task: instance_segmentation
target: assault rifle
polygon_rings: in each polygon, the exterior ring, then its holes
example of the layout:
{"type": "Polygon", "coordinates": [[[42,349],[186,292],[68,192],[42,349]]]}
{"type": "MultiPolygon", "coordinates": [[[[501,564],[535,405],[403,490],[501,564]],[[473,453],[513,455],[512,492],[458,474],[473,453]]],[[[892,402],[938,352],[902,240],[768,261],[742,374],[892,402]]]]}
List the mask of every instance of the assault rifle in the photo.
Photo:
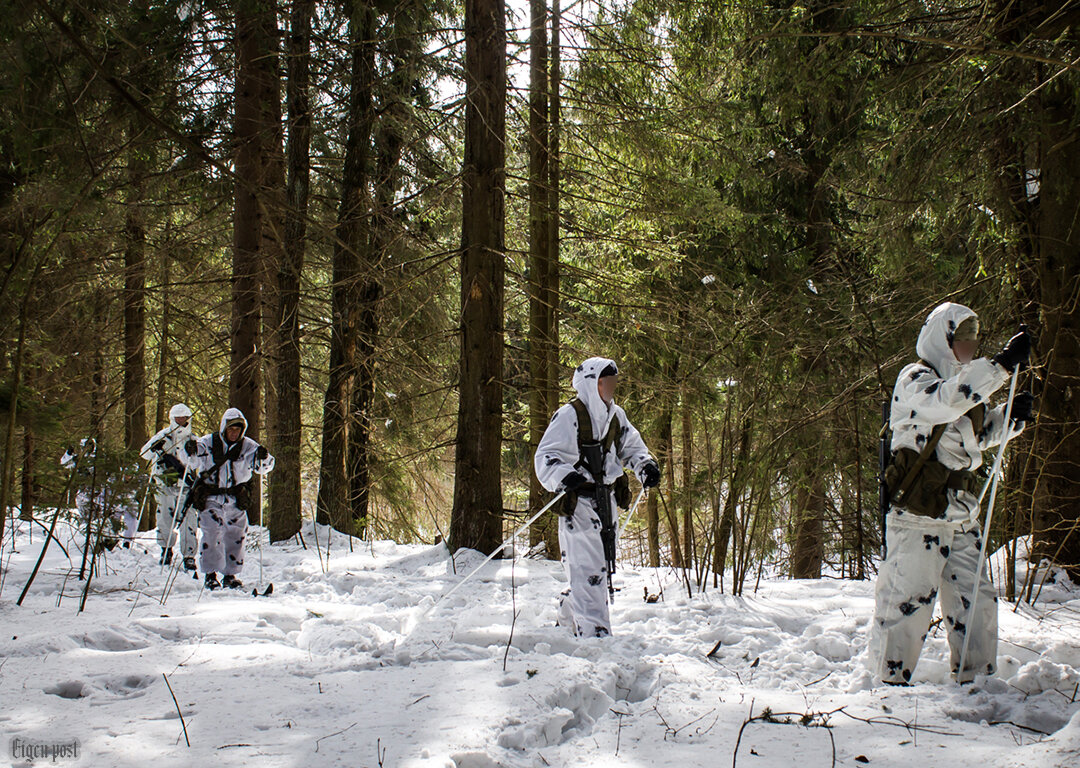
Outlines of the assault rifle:
{"type": "Polygon", "coordinates": [[[609,599],[613,602],[614,590],[612,577],[616,567],[616,543],[617,533],[611,501],[612,486],[603,484],[605,451],[603,441],[590,441],[588,442],[579,442],[580,453],[585,467],[595,480],[590,490],[589,483],[581,487],[582,496],[591,490],[597,514],[600,520],[600,530],[606,566],[609,599]]]}

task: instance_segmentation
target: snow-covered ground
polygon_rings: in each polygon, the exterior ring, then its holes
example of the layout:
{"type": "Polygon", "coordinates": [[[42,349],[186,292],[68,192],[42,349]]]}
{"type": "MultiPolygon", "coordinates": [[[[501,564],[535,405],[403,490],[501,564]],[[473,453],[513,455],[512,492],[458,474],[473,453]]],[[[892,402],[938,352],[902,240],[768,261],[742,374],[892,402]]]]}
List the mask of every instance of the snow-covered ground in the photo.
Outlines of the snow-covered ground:
{"type": "MultiPolygon", "coordinates": [[[[498,766],[736,766],[816,768],[820,766],[1080,766],[1080,593],[1047,589],[1035,610],[1001,605],[1000,674],[961,689],[947,680],[945,632],[934,626],[911,688],[876,687],[863,666],[872,582],[763,580],[757,592],[740,598],[711,591],[689,597],[678,572],[625,567],[615,576],[620,590],[613,609],[614,639],[577,641],[555,625],[555,597],[565,584],[559,564],[535,560],[495,561],[447,600],[427,610],[483,558],[462,552],[454,568],[445,548],[354,542],[336,536],[326,563],[326,530],[304,530],[306,544],[269,545],[264,531],[251,530],[244,579],[248,585],[275,583],[269,599],[231,591],[207,592],[182,573],[165,605],[152,534],[132,549],[111,552],[81,615],[70,561],[55,544],[22,607],[14,605],[45,537],[38,527],[30,544],[25,522],[18,538],[0,597],[0,731],[7,764],[23,766],[26,744],[79,742],[79,756],[34,764],[104,766],[381,766],[483,768],[498,766]],[[182,712],[190,748],[165,677],[182,712]]],[[[58,538],[78,566],[78,543],[66,527],[58,538]]]]}

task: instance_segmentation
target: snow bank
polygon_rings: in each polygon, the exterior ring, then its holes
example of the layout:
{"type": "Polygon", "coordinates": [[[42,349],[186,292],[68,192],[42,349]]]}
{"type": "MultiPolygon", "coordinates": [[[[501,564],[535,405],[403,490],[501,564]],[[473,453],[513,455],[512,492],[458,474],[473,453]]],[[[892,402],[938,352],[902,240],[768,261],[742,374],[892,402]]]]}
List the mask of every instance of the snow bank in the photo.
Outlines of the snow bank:
{"type": "Polygon", "coordinates": [[[765,580],[756,593],[738,597],[710,591],[687,596],[680,571],[625,567],[618,574],[611,640],[577,640],[555,625],[555,596],[566,586],[560,565],[539,560],[493,561],[448,599],[439,601],[484,558],[475,552],[352,540],[308,524],[300,544],[269,545],[264,530],[251,531],[244,582],[276,585],[271,599],[230,591],[209,593],[181,573],[166,604],[151,532],[131,549],[109,553],[82,614],[78,614],[78,535],[66,526],[59,534],[73,561],[54,547],[22,608],[13,604],[44,540],[21,526],[0,597],[0,733],[5,743],[79,741],[80,758],[59,758],[56,764],[96,766],[402,766],[414,768],[727,765],[739,740],[737,764],[769,768],[829,766],[835,749],[836,765],[1080,766],[1080,594],[1060,580],[1035,609],[1001,606],[1000,674],[960,689],[948,680],[944,631],[932,628],[911,689],[879,688],[864,667],[866,629],[873,607],[872,582],[765,580]],[[666,599],[649,605],[641,598],[646,587],[666,599]]]}

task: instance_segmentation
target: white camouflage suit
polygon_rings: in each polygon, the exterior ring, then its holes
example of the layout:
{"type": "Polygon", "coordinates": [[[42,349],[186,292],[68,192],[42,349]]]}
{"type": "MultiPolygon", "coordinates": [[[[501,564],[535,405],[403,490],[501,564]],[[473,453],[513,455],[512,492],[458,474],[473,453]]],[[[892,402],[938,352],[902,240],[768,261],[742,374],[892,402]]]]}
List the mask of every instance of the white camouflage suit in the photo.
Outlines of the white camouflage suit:
{"type": "MultiPolygon", "coordinates": [[[[561,557],[571,588],[560,598],[559,617],[561,625],[572,625],[577,637],[604,637],[611,634],[608,600],[607,571],[601,535],[601,525],[592,499],[579,496],[573,517],[559,516],[559,533],[561,557]]],[[[601,440],[607,433],[612,418],[618,416],[621,432],[605,457],[603,483],[612,484],[627,466],[641,479],[643,466],[653,461],[638,431],[630,422],[622,408],[614,403],[605,404],[597,390],[598,376],[613,360],[593,356],[577,367],[573,377],[573,385],[591,417],[594,440],[601,440]]],[[[534,459],[534,468],[540,482],[548,490],[554,492],[561,489],[563,479],[572,471],[579,471],[590,480],[587,469],[575,467],[579,461],[577,412],[570,403],[556,411],[538,446],[534,459]]],[[[610,507],[615,515],[618,511],[613,496],[610,507]]]]}
{"type": "Polygon", "coordinates": [[[176,422],[176,418],[184,416],[191,417],[191,411],[184,404],[176,404],[169,410],[169,424],[149,439],[139,452],[141,457],[152,462],[151,474],[157,505],[157,542],[163,551],[171,549],[177,540],[176,527],[180,529],[179,539],[181,554],[184,558],[194,557],[197,540],[197,512],[189,508],[183,520],[174,525],[173,517],[184,503],[184,472],[180,467],[187,469],[188,478],[187,487],[195,478],[194,470],[188,469],[189,457],[184,447],[192,437],[190,424],[182,426],[176,422]],[[167,460],[166,456],[173,457],[179,465],[167,460]]]}
{"type": "MultiPolygon", "coordinates": [[[[912,678],[937,600],[940,596],[954,676],[962,682],[972,680],[976,674],[992,674],[996,668],[997,638],[997,593],[983,569],[974,616],[969,611],[981,546],[981,530],[976,496],[964,490],[947,489],[948,504],[943,519],[936,519],[894,506],[887,515],[887,554],[877,577],[875,614],[871,630],[869,661],[873,672],[885,683],[905,684],[912,678]],[[958,672],[965,633],[971,634],[964,671],[958,672]]],[[[978,434],[966,412],[988,398],[1010,379],[1006,368],[986,357],[960,364],[949,346],[953,331],[967,318],[976,316],[970,308],[948,302],[937,307],[929,316],[918,337],[916,350],[922,361],[908,365],[899,373],[891,401],[892,451],[907,447],[919,453],[937,424],[948,424],[936,448],[936,459],[951,470],[976,470],[982,463],[982,451],[999,444],[1003,437],[1004,407],[987,408],[978,434]]],[[[1014,425],[1012,436],[1023,429],[1014,425]]]]}
{"type": "Polygon", "coordinates": [[[92,511],[99,513],[110,513],[113,521],[111,529],[102,533],[108,538],[119,532],[127,543],[133,541],[138,526],[137,501],[126,494],[119,495],[115,488],[115,477],[111,479],[104,473],[95,476],[95,463],[97,459],[97,448],[94,439],[81,439],[79,449],[68,448],[60,459],[61,466],[77,473],[76,484],[76,504],[83,522],[87,521],[92,511]],[[96,486],[95,503],[91,505],[91,489],[96,486]]]}
{"type": "MultiPolygon", "coordinates": [[[[247,513],[237,507],[234,497],[221,492],[208,496],[204,509],[199,512],[199,525],[202,535],[200,570],[204,573],[222,573],[226,575],[238,575],[242,569],[244,558],[244,543],[247,526],[247,513]]],[[[209,485],[219,488],[230,488],[249,481],[254,474],[266,474],[274,468],[274,456],[268,454],[261,460],[255,456],[261,445],[244,435],[248,423],[239,409],[229,407],[222,417],[218,433],[221,443],[230,455],[219,468],[206,478],[209,485]],[[225,426],[234,419],[243,420],[243,430],[237,443],[230,445],[225,440],[225,426]]],[[[197,454],[191,458],[191,469],[200,473],[207,472],[215,466],[212,449],[215,433],[211,433],[197,439],[197,454]]]]}
{"type": "MultiPolygon", "coordinates": [[[[73,484],[76,490],[76,505],[84,522],[92,511],[90,501],[93,471],[93,464],[96,457],[96,445],[92,439],[81,439],[79,449],[67,448],[60,460],[60,465],[64,468],[75,472],[78,476],[73,484]]],[[[98,508],[104,509],[105,494],[103,482],[98,482],[96,492],[98,508]]]]}

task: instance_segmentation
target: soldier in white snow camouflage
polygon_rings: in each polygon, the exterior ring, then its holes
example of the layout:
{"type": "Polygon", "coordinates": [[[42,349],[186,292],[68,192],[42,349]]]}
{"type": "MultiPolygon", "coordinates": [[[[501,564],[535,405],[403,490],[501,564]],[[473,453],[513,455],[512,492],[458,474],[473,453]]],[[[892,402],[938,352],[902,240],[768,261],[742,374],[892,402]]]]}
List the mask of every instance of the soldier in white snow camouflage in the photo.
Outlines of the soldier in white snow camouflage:
{"type": "Polygon", "coordinates": [[[244,543],[247,527],[247,511],[253,501],[251,480],[254,474],[266,474],[273,469],[275,461],[266,448],[246,436],[247,422],[240,409],[228,408],[222,416],[219,430],[197,439],[197,454],[191,460],[192,467],[202,475],[192,490],[193,504],[199,511],[199,524],[202,536],[200,568],[205,575],[204,583],[208,589],[220,587],[240,588],[242,584],[238,577],[244,563],[244,543]],[[225,574],[218,582],[217,572],[225,574]]]}
{"type": "Polygon", "coordinates": [[[158,509],[157,524],[157,540],[161,550],[161,562],[170,564],[173,555],[172,548],[177,539],[176,528],[180,528],[179,542],[185,570],[191,571],[195,570],[195,552],[197,541],[197,524],[195,512],[189,512],[183,520],[173,520],[174,513],[179,516],[185,493],[184,476],[188,477],[187,488],[194,479],[194,473],[188,470],[189,457],[195,454],[196,448],[190,425],[191,411],[185,404],[177,403],[169,411],[169,425],[158,432],[147,441],[140,451],[142,458],[152,461],[151,475],[158,509]]]}
{"type": "Polygon", "coordinates": [[[609,488],[611,514],[618,515],[614,492],[611,487],[628,466],[646,488],[658,485],[661,476],[656,462],[650,455],[638,431],[630,422],[622,408],[614,403],[614,392],[618,379],[618,369],[613,360],[593,356],[581,364],[574,373],[573,382],[580,405],[568,404],[557,410],[538,446],[534,459],[535,472],[542,485],[552,493],[564,489],[571,493],[582,491],[575,501],[562,515],[559,522],[560,555],[571,586],[560,598],[559,619],[560,625],[571,626],[576,636],[605,637],[611,634],[606,578],[607,570],[600,521],[594,500],[583,492],[597,482],[609,488]],[[603,459],[603,478],[593,478],[584,466],[579,448],[578,410],[588,413],[593,439],[602,440],[617,423],[616,432],[607,443],[603,459]]]}
{"type": "MultiPolygon", "coordinates": [[[[1005,439],[1004,407],[990,408],[987,400],[1008,380],[1012,371],[1027,362],[1031,344],[1025,332],[1016,335],[994,357],[973,359],[978,345],[978,319],[974,311],[961,305],[945,302],[930,314],[915,345],[920,359],[901,370],[893,391],[890,416],[893,459],[885,478],[893,502],[887,517],[887,556],[880,568],[876,586],[876,604],[870,642],[870,663],[876,675],[885,683],[903,685],[911,681],[936,603],[940,597],[951,653],[951,669],[959,682],[971,681],[976,674],[992,674],[996,668],[997,628],[997,594],[985,572],[981,576],[976,611],[969,618],[970,598],[975,585],[981,546],[977,480],[972,473],[982,465],[982,452],[1005,439]],[[964,670],[958,670],[965,634],[971,634],[964,670]]],[[[1033,398],[1027,392],[1014,398],[1010,436],[1020,433],[1023,422],[1032,419],[1033,398]]]]}

